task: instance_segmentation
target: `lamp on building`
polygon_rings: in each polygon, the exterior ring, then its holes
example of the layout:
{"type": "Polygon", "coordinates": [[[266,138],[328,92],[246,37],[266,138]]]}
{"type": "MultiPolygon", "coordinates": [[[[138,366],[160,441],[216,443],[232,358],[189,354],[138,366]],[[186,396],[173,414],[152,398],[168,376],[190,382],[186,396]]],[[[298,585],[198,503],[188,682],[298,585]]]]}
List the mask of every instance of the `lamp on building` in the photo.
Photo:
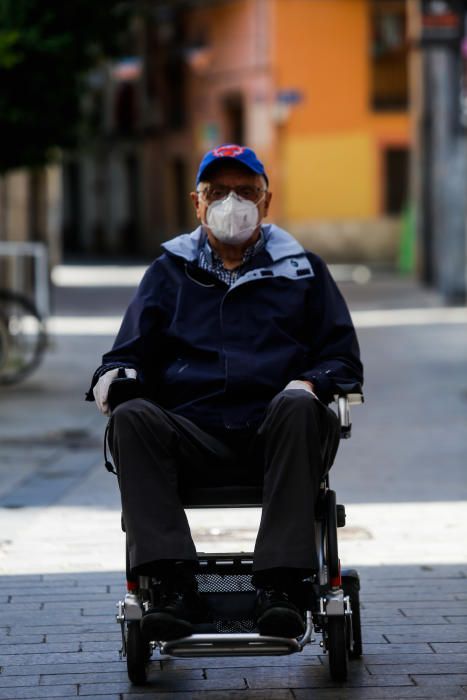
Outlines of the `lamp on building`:
{"type": "Polygon", "coordinates": [[[201,76],[209,70],[212,60],[212,50],[211,46],[203,41],[201,41],[186,47],[184,53],[186,62],[192,71],[196,74],[201,76]]]}
{"type": "Polygon", "coordinates": [[[132,82],[136,80],[141,76],[142,70],[142,60],[138,57],[127,57],[115,62],[112,67],[112,78],[118,82],[132,82]]]}

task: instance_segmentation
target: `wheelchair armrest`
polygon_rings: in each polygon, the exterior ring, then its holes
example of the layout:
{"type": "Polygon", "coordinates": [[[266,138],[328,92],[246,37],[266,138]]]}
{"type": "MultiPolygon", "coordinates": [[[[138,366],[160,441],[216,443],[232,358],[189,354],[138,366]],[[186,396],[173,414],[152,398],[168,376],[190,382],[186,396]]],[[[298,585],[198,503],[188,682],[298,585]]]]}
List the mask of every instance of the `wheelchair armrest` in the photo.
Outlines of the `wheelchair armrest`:
{"type": "Polygon", "coordinates": [[[362,387],[359,382],[342,382],[336,384],[337,393],[336,396],[350,396],[357,395],[362,397],[361,401],[356,402],[359,403],[363,402],[363,396],[362,387]]]}
{"type": "Polygon", "coordinates": [[[361,385],[358,383],[344,383],[337,385],[338,393],[333,396],[337,404],[337,411],[341,429],[341,438],[346,439],[350,438],[352,425],[350,419],[350,405],[357,405],[364,402],[364,398],[361,385]]]}

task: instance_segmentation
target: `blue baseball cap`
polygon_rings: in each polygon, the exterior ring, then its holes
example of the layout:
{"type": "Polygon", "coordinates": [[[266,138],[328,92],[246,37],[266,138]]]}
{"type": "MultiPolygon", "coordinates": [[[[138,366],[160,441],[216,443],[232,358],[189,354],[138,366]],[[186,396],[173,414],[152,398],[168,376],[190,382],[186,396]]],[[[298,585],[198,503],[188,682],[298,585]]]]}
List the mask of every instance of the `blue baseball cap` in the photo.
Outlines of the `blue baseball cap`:
{"type": "Polygon", "coordinates": [[[244,165],[254,173],[264,176],[269,185],[268,179],[263,164],[257,157],[254,151],[247,147],[234,144],[224,144],[206,153],[201,161],[196,178],[196,186],[203,178],[203,176],[208,167],[220,160],[229,160],[238,162],[244,165]]]}

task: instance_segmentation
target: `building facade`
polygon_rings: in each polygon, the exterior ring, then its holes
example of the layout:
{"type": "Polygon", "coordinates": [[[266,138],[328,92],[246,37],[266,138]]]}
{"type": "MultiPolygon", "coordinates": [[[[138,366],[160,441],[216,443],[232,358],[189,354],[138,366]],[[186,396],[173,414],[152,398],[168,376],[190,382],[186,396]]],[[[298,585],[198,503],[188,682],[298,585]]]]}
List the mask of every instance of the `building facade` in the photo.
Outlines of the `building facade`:
{"type": "Polygon", "coordinates": [[[266,163],[273,193],[272,218],[329,260],[394,261],[397,252],[401,212],[407,201],[409,134],[407,71],[406,13],[405,0],[225,0],[171,3],[154,1],[147,4],[150,10],[136,23],[133,46],[141,69],[126,79],[111,71],[99,93],[104,115],[100,140],[88,153],[70,157],[65,167],[65,248],[83,252],[153,255],[162,241],[195,225],[189,197],[199,160],[205,151],[221,143],[248,143],[266,163]]]}

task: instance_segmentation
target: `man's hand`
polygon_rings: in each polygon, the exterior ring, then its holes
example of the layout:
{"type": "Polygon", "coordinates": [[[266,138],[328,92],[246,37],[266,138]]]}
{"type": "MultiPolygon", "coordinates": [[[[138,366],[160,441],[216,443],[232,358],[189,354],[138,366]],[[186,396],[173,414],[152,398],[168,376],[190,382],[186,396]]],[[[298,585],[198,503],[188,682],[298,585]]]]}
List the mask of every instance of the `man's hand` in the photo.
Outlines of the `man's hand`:
{"type": "MultiPolygon", "coordinates": [[[[115,368],[108,371],[101,376],[93,389],[94,396],[98,409],[105,415],[110,415],[110,408],[108,404],[108,393],[110,385],[117,377],[120,368],[115,368]]],[[[136,379],[137,373],[135,369],[127,368],[121,368],[125,370],[125,376],[128,378],[136,379]]]]}
{"type": "Polygon", "coordinates": [[[293,380],[287,384],[284,390],[303,390],[308,392],[312,394],[316,399],[317,398],[314,392],[314,386],[311,382],[304,380],[293,380]]]}

